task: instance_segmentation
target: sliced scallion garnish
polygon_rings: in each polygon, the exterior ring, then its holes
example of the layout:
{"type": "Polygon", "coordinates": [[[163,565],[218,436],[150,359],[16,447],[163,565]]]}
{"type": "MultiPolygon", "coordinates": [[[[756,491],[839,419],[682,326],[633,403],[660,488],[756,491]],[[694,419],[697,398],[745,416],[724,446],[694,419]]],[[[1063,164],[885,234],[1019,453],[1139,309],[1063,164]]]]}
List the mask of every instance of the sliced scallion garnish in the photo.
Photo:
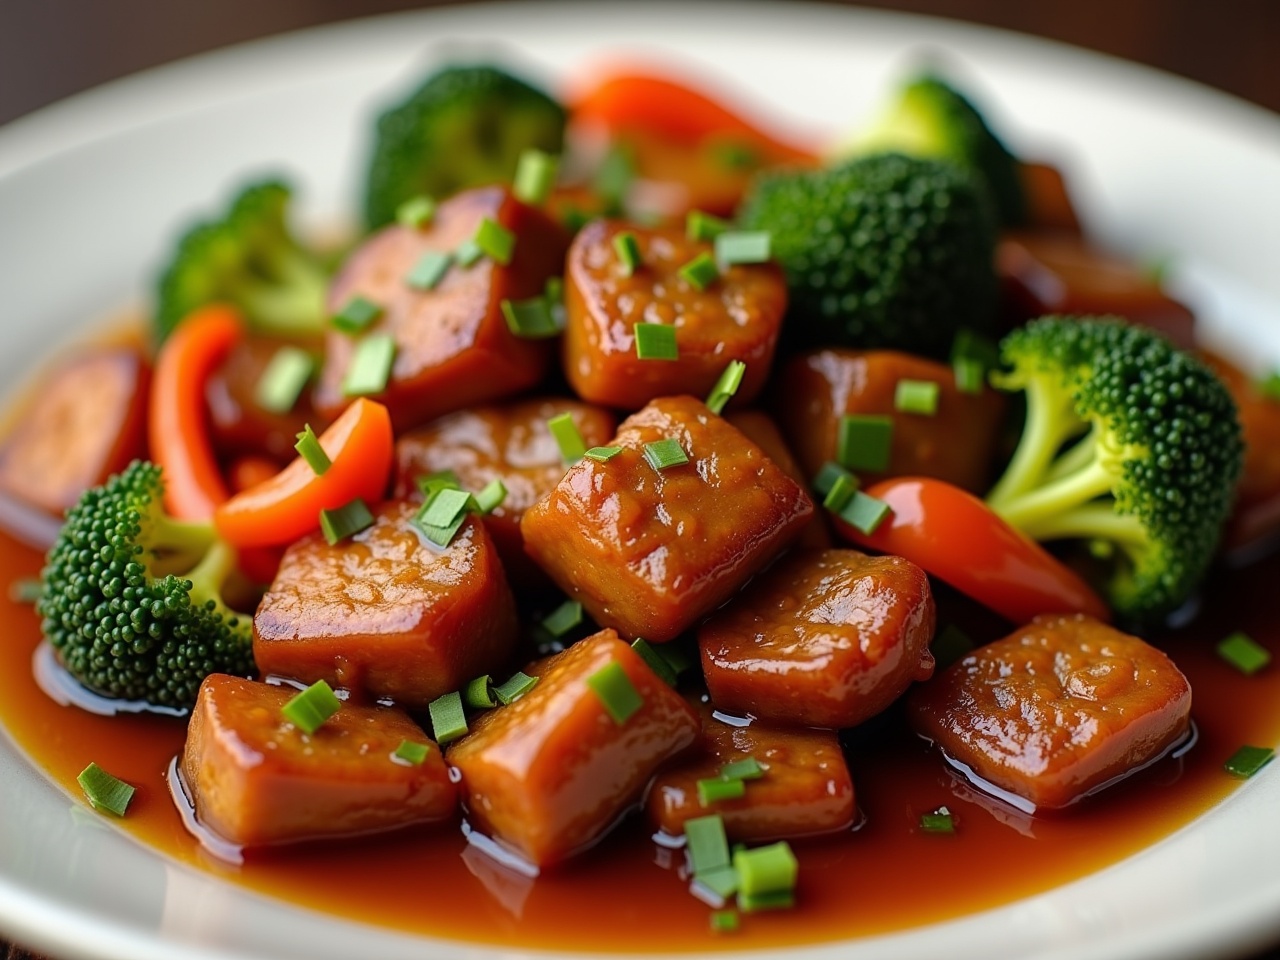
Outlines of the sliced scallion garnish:
{"type": "Polygon", "coordinates": [[[565,412],[547,420],[548,428],[559,447],[563,460],[569,464],[574,464],[584,457],[587,449],[571,413],[565,412]]]}
{"type": "Polygon", "coordinates": [[[695,209],[688,213],[686,219],[686,236],[690,241],[701,242],[713,241],[716,237],[731,229],[731,224],[727,221],[695,209]]]}
{"type": "Polygon", "coordinates": [[[539,150],[530,148],[523,151],[519,158],[513,185],[513,193],[518,200],[531,205],[539,205],[545,202],[554,188],[558,176],[559,158],[539,150]]]}
{"type": "Polygon", "coordinates": [[[840,518],[868,537],[873,534],[892,512],[888,504],[878,499],[871,497],[859,490],[855,492],[847,504],[838,514],[840,518]]]}
{"type": "Polygon", "coordinates": [[[396,212],[396,219],[402,225],[414,229],[419,228],[430,223],[434,217],[436,206],[434,199],[424,195],[420,195],[406,201],[399,206],[396,212]]]}
{"type": "Polygon", "coordinates": [[[699,802],[702,807],[710,806],[719,801],[738,798],[745,795],[746,785],[744,781],[739,779],[732,779],[728,780],[717,777],[697,780],[696,785],[699,802]]]}
{"type": "Polygon", "coordinates": [[[617,446],[599,446],[588,449],[583,456],[598,462],[607,462],[615,456],[622,452],[622,448],[617,446]]]}
{"type": "Polygon", "coordinates": [[[342,385],[344,395],[351,397],[378,394],[385,390],[389,381],[396,352],[396,340],[389,334],[377,334],[364,337],[357,345],[342,385]]]}
{"type": "Polygon", "coordinates": [[[730,866],[731,862],[727,837],[721,815],[716,814],[687,819],[684,824],[684,830],[686,845],[691,867],[695,875],[730,866]]]}
{"type": "Polygon", "coordinates": [[[423,291],[433,290],[440,282],[447,272],[453,260],[453,255],[446,251],[428,251],[419,258],[413,267],[405,277],[405,283],[412,288],[423,291]]]}
{"type": "Polygon", "coordinates": [[[402,740],[393,753],[393,757],[410,765],[419,766],[424,763],[430,752],[429,744],[407,740],[402,740]]]}
{"type": "Polygon", "coordinates": [[[751,780],[758,779],[764,776],[765,770],[753,756],[748,756],[742,759],[726,763],[721,767],[720,778],[728,780],[751,780]]]}
{"type": "Polygon", "coordinates": [[[733,857],[733,866],[738,871],[740,895],[756,896],[794,890],[798,869],[798,863],[788,843],[781,841],[766,846],[736,851],[733,857]]]}
{"type": "Polygon", "coordinates": [[[662,681],[673,687],[678,684],[678,675],[664,656],[652,645],[642,638],[638,638],[632,644],[632,648],[662,681]]]}
{"type": "Polygon", "coordinates": [[[492,681],[490,675],[484,675],[469,682],[462,692],[462,698],[465,706],[475,709],[487,709],[498,705],[493,695],[492,681]]]}
{"type": "Polygon", "coordinates": [[[508,492],[501,478],[495,478],[475,495],[475,503],[480,513],[486,515],[490,514],[504,502],[508,492]]]}
{"type": "Polygon", "coordinates": [[[771,256],[771,234],[766,231],[726,231],[716,236],[714,241],[715,259],[722,266],[761,264],[769,261],[771,256]]]}
{"type": "Polygon", "coordinates": [[[91,806],[95,809],[108,812],[118,817],[123,817],[136,791],[135,787],[117,778],[100,767],[92,761],[76,778],[91,806]]]}
{"type": "Polygon", "coordinates": [[[698,255],[680,267],[677,274],[698,291],[704,291],[714,284],[719,277],[719,271],[714,257],[709,253],[704,252],[698,255]]]}
{"type": "Polygon", "coordinates": [[[528,693],[539,681],[538,677],[530,676],[518,670],[513,676],[503,683],[492,688],[493,692],[502,705],[508,705],[528,693]]]}
{"type": "Polygon", "coordinates": [[[554,307],[547,297],[541,296],[518,301],[504,299],[500,306],[508,328],[513,334],[524,339],[546,339],[562,333],[562,326],[556,317],[554,307]]]}
{"type": "Polygon", "coordinates": [[[374,523],[374,517],[362,499],[356,498],[343,506],[335,509],[321,509],[319,516],[319,525],[327,543],[332,546],[369,527],[374,523]]]}
{"type": "Polygon", "coordinates": [[[296,435],[297,439],[295,449],[301,458],[309,465],[316,476],[322,476],[332,466],[332,462],[321,446],[317,437],[310,425],[306,424],[303,431],[296,435]]]}
{"type": "Polygon", "coordinates": [[[1253,675],[1268,665],[1272,658],[1270,651],[1242,632],[1237,631],[1219,642],[1215,649],[1221,658],[1245,675],[1253,675]]]}
{"type": "Polygon", "coordinates": [[[655,470],[662,471],[669,468],[689,463],[689,458],[677,439],[673,438],[664,438],[659,440],[650,442],[644,444],[644,457],[655,470]]]}
{"type": "Polygon", "coordinates": [[[483,217],[472,239],[483,254],[488,256],[497,263],[504,266],[510,263],[516,243],[515,234],[491,218],[483,217]]]}
{"type": "Polygon", "coordinates": [[[846,415],[841,417],[838,430],[837,462],[852,471],[862,470],[881,472],[889,467],[893,431],[893,419],[884,415],[846,415]]]}
{"type": "Polygon", "coordinates": [[[642,255],[636,235],[630,231],[625,231],[615,235],[612,242],[614,250],[618,257],[622,275],[630,278],[642,264],[642,255]]]}
{"type": "Polygon", "coordinates": [[[668,325],[643,322],[633,324],[634,347],[637,358],[643,360],[660,360],[673,361],[679,357],[676,335],[676,327],[668,325]]]}
{"type": "Polygon", "coordinates": [[[466,734],[468,727],[461,697],[458,691],[451,691],[434,700],[429,704],[428,709],[436,742],[443,745],[453,741],[466,734]]]}
{"type": "Polygon", "coordinates": [[[357,295],[346,302],[339,312],[332,317],[332,322],[335,327],[346,334],[353,334],[361,332],[376,320],[382,314],[383,310],[381,306],[363,296],[357,295]]]}
{"type": "Polygon", "coordinates": [[[955,830],[954,817],[946,806],[941,806],[933,811],[920,816],[920,829],[926,833],[953,834],[955,830]]]}
{"type": "Polygon", "coordinates": [[[1246,745],[1238,749],[1224,764],[1224,769],[1232,775],[1244,779],[1250,778],[1265,766],[1274,758],[1275,752],[1273,748],[1246,745]]]}
{"type": "Polygon", "coordinates": [[[587,685],[595,694],[616,724],[623,725],[645,704],[643,698],[637,690],[623,667],[617,661],[612,661],[590,675],[586,680],[587,685]]]}
{"type": "Polygon", "coordinates": [[[721,414],[728,401],[735,395],[741,384],[746,370],[746,365],[743,361],[733,360],[728,364],[708,396],[706,402],[706,406],[717,415],[721,414]]]}
{"type": "Polygon", "coordinates": [[[541,626],[553,636],[558,638],[564,636],[583,622],[583,609],[580,602],[572,600],[567,600],[541,621],[541,626]]]}
{"type": "Polygon", "coordinates": [[[314,734],[322,725],[340,709],[341,703],[328,683],[322,678],[297,694],[284,704],[281,711],[286,720],[308,735],[314,734]]]}
{"type": "Polygon", "coordinates": [[[279,348],[272,357],[255,387],[255,403],[262,410],[273,413],[282,414],[292,410],[315,369],[315,358],[308,352],[292,345],[279,348]]]}

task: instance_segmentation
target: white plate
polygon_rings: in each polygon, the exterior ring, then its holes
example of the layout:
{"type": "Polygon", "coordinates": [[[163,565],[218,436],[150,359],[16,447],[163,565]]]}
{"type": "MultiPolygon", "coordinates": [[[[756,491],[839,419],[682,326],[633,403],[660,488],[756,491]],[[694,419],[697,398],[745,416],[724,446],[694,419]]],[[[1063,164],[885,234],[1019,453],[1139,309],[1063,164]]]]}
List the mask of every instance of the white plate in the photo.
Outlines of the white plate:
{"type": "MultiPolygon", "coordinates": [[[[306,213],[321,222],[354,210],[369,111],[461,38],[473,46],[500,42],[522,71],[548,80],[608,49],[671,54],[724,78],[780,118],[832,132],[865,118],[909,53],[947,51],[1019,151],[1055,157],[1066,167],[1090,227],[1111,244],[1141,254],[1174,255],[1178,281],[1217,337],[1238,343],[1248,331],[1254,363],[1280,357],[1280,270],[1280,118],[1230,98],[1138,67],[1027,38],[932,20],[816,6],[681,4],[475,6],[374,19],[255,43],[139,75],[71,99],[0,130],[0,376],[10,384],[50,347],[122,304],[141,298],[165,242],[189,212],[206,208],[248,172],[284,168],[305,185],[306,213]]],[[[317,960],[515,957],[518,952],[458,946],[337,921],[262,898],[159,857],[80,809],[0,738],[0,930],[64,958],[188,960],[295,957],[317,960]]],[[[1077,883],[962,920],[857,942],[858,956],[955,960],[1034,955],[1047,958],[1194,957],[1241,950],[1280,933],[1280,764],[1275,764],[1194,824],[1141,854],[1077,883]]],[[[848,943],[786,953],[822,959],[848,956],[848,943]]]]}

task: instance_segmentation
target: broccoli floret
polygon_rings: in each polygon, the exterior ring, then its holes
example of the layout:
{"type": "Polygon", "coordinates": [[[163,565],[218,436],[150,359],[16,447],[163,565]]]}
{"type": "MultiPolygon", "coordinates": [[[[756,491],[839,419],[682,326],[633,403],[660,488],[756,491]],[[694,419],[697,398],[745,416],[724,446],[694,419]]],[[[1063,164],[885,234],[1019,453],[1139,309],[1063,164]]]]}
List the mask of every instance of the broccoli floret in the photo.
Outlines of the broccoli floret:
{"type": "Polygon", "coordinates": [[[860,154],[894,149],[913,156],[945,159],[984,179],[996,204],[999,219],[1004,225],[1013,226],[1026,222],[1027,202],[1018,160],[992,130],[970,100],[945,81],[934,75],[923,75],[905,84],[878,122],[857,141],[855,148],[860,154]]]}
{"type": "Polygon", "coordinates": [[[1174,611],[1192,596],[1213,555],[1242,467],[1244,448],[1236,408],[1225,386],[1205,365],[1148,329],[1129,325],[1118,318],[1045,317],[1009,335],[1001,343],[1001,357],[1009,371],[992,376],[1000,389],[1024,391],[1027,423],[1006,473],[988,495],[988,503],[1011,524],[1036,540],[1083,539],[1096,557],[1105,558],[1102,588],[1116,611],[1133,622],[1150,621],[1174,611]]]}
{"type": "Polygon", "coordinates": [[[456,66],[443,69],[428,78],[409,98],[380,115],[366,186],[365,215],[370,230],[392,221],[400,204],[422,194],[439,200],[464,189],[512,181],[521,153],[531,148],[554,154],[562,152],[566,119],[565,109],[543,92],[502,71],[488,66],[456,66]]]}
{"type": "Polygon", "coordinates": [[[259,331],[284,336],[310,336],[322,333],[326,317],[325,304],[329,275],[319,256],[303,247],[291,233],[286,219],[292,190],[285,184],[274,180],[249,185],[240,192],[222,216],[194,225],[180,239],[171,259],[160,275],[155,320],[156,336],[162,341],[189,312],[213,301],[229,302],[240,308],[251,325],[259,331]]]}
{"type": "Polygon", "coordinates": [[[993,208],[983,185],[950,163],[895,154],[879,154],[849,161],[827,170],[768,173],[755,182],[739,214],[746,228],[771,232],[773,253],[786,271],[792,307],[783,334],[794,344],[897,348],[944,356],[959,329],[986,330],[994,315],[997,288],[993,265],[996,231],[993,208]]]}
{"type": "Polygon", "coordinates": [[[222,590],[235,569],[235,550],[215,537],[211,524],[180,523],[167,516],[162,505],[163,480],[159,466],[137,460],[102,486],[88,490],[71,510],[42,572],[42,589],[37,605],[44,634],[69,672],[88,688],[110,697],[143,700],[159,706],[190,707],[201,682],[209,673],[222,672],[248,676],[253,670],[251,619],[231,611],[222,600],[222,590]]]}

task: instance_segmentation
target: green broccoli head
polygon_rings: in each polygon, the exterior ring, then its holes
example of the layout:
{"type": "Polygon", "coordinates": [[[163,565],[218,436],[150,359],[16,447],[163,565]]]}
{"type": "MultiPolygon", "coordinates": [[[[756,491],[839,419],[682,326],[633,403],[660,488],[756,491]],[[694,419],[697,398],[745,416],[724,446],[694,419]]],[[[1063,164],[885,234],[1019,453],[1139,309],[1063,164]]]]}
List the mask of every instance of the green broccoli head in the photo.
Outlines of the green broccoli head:
{"type": "Polygon", "coordinates": [[[531,148],[554,154],[562,152],[566,119],[565,109],[543,92],[502,71],[488,66],[453,66],[433,74],[406,100],[380,115],[366,184],[365,217],[369,230],[393,221],[400,205],[422,194],[440,200],[464,189],[512,181],[521,153],[531,148]]]}
{"type": "Polygon", "coordinates": [[[1235,405],[1225,386],[1207,367],[1154,332],[1114,318],[1045,317],[1005,337],[1000,350],[1008,372],[992,377],[999,388],[1024,391],[1027,409],[1024,432],[1005,474],[987,497],[989,504],[1011,524],[1037,540],[1080,539],[1089,542],[1095,555],[1106,559],[1104,589],[1114,609],[1130,621],[1149,621],[1172,612],[1193,595],[1211,559],[1231,507],[1245,452],[1235,405]]]}
{"type": "Polygon", "coordinates": [[[746,228],[771,232],[773,253],[786,271],[792,307],[784,335],[795,344],[901,348],[941,356],[947,352],[958,329],[987,330],[995,310],[997,288],[993,262],[997,231],[990,199],[982,185],[950,163],[895,154],[880,154],[847,161],[830,169],[771,173],[756,181],[739,214],[746,228]]]}
{"type": "Polygon", "coordinates": [[[183,235],[159,279],[155,324],[158,340],[163,340],[188,313],[211,302],[229,302],[242,310],[251,326],[261,332],[287,336],[313,336],[322,333],[326,317],[325,300],[329,276],[318,255],[303,248],[291,233],[287,221],[291,192],[288,186],[275,180],[245,186],[222,216],[194,225],[183,235]]]}
{"type": "Polygon", "coordinates": [[[253,670],[251,619],[230,611],[221,598],[222,587],[236,567],[234,551],[214,537],[211,525],[178,523],[163,513],[161,469],[152,463],[137,461],[99,487],[88,490],[70,513],[46,560],[37,608],[45,636],[68,671],[89,689],[110,697],[141,700],[169,707],[191,707],[203,678],[214,671],[248,676],[253,670]]]}
{"type": "Polygon", "coordinates": [[[945,159],[984,179],[994,199],[1001,224],[1012,226],[1026,222],[1027,201],[1021,177],[1019,162],[992,130],[970,100],[945,81],[933,75],[923,75],[905,84],[878,123],[861,137],[855,147],[861,153],[898,150],[913,156],[945,159]]]}

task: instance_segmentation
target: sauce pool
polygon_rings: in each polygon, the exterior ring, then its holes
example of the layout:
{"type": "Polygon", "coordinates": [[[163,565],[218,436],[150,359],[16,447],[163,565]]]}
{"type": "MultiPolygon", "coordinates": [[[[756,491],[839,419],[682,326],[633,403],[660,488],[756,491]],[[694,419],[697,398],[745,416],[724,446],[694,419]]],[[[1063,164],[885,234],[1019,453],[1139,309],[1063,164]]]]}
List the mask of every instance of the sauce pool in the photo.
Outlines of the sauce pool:
{"type": "MultiPolygon", "coordinates": [[[[185,830],[164,777],[185,736],[185,720],[153,715],[98,716],[53,702],[35,683],[30,665],[41,635],[34,611],[0,591],[0,620],[7,626],[0,650],[0,724],[33,762],[73,796],[82,797],[74,778],[91,761],[139,788],[121,828],[158,852],[252,890],[334,916],[464,941],[555,950],[673,951],[762,947],[820,942],[896,931],[995,907],[1087,875],[1143,849],[1192,821],[1240,785],[1221,765],[1241,744],[1274,745],[1280,738],[1280,670],[1273,666],[1246,678],[1216,656],[1214,644],[1239,629],[1280,655],[1280,628],[1266,599],[1280,573],[1280,555],[1241,570],[1220,570],[1205,587],[1205,607],[1190,627],[1156,638],[1190,679],[1199,740],[1184,756],[1167,758],[1064,814],[1032,817],[986,797],[949,771],[940,756],[907,731],[895,709],[844,737],[862,818],[856,831],[792,843],[801,865],[795,910],[743,915],[740,930],[732,936],[710,932],[709,907],[689,894],[683,852],[660,848],[637,817],[566,868],[532,879],[502,866],[465,842],[459,824],[247,854],[239,867],[215,859],[185,830]],[[919,816],[946,805],[956,821],[953,836],[920,832],[919,816]]],[[[39,573],[41,555],[0,533],[0,586],[39,573]]],[[[982,642],[1002,635],[989,630],[974,635],[982,642]]]]}

